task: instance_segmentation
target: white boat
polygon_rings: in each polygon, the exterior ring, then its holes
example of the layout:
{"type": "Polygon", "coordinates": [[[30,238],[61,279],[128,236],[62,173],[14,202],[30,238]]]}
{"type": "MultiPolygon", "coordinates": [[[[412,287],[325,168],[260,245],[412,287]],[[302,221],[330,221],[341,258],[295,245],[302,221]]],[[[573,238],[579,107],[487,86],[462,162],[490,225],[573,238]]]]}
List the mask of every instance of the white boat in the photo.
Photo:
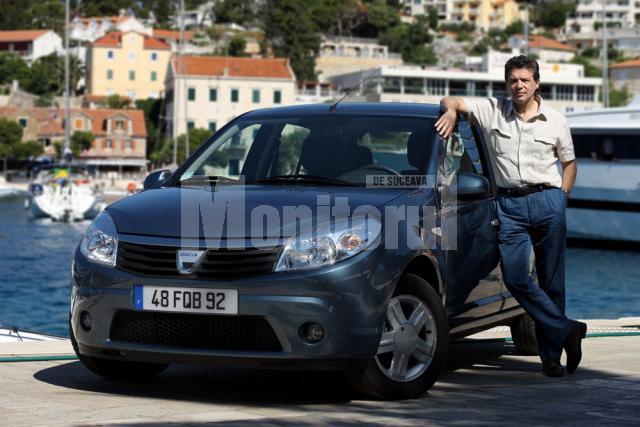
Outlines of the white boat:
{"type": "Polygon", "coordinates": [[[34,332],[26,331],[15,328],[6,328],[0,326],[0,343],[14,342],[26,342],[49,341],[55,341],[64,340],[64,338],[56,336],[50,335],[34,332]]]}
{"type": "Polygon", "coordinates": [[[44,218],[48,217],[56,221],[79,221],[85,219],[92,219],[104,208],[104,204],[96,186],[92,184],[91,179],[82,168],[75,166],[67,166],[53,165],[40,170],[30,185],[26,206],[33,218],[44,218]]]}
{"type": "Polygon", "coordinates": [[[6,187],[0,187],[0,199],[6,198],[15,197],[21,194],[20,190],[14,188],[6,187]]]}
{"type": "Polygon", "coordinates": [[[577,179],[569,201],[567,213],[567,225],[568,237],[584,239],[640,243],[640,105],[631,105],[627,107],[592,110],[567,114],[578,162],[578,170],[577,179]]]}

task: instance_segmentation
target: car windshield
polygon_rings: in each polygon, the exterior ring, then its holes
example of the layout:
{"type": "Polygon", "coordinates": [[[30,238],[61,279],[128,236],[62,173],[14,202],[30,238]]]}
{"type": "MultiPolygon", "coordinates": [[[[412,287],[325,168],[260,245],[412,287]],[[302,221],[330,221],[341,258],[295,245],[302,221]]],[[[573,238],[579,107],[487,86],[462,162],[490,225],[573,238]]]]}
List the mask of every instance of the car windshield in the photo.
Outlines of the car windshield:
{"type": "Polygon", "coordinates": [[[269,185],[311,184],[316,185],[365,185],[372,176],[387,175],[424,175],[434,137],[434,118],[325,115],[320,116],[296,118],[240,119],[208,143],[196,158],[191,160],[185,171],[181,174],[179,181],[184,184],[189,182],[236,181],[243,177],[245,183],[257,183],[269,185]]]}

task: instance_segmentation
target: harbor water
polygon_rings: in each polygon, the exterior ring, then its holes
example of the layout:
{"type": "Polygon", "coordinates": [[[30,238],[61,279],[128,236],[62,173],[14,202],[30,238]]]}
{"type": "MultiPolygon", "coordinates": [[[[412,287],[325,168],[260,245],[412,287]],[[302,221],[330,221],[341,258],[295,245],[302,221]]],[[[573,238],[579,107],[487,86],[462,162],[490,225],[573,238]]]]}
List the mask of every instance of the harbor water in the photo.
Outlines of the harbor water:
{"type": "MultiPolygon", "coordinates": [[[[24,206],[24,199],[20,197],[0,199],[0,327],[11,327],[66,336],[70,294],[70,270],[73,254],[89,222],[69,223],[55,223],[48,220],[28,221],[24,206]]],[[[612,319],[623,317],[640,316],[640,252],[592,249],[571,247],[567,253],[567,313],[571,318],[612,319]]]]}

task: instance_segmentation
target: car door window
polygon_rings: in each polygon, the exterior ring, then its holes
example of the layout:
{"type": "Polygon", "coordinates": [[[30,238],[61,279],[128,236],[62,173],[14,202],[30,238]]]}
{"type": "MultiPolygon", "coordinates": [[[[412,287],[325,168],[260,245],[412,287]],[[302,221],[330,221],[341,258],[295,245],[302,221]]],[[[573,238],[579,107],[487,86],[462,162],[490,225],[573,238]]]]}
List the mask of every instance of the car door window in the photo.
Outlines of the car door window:
{"type": "Polygon", "coordinates": [[[443,174],[447,177],[461,172],[477,174],[484,176],[489,179],[487,169],[484,165],[477,143],[469,122],[461,120],[458,123],[456,130],[446,142],[445,148],[446,148],[443,167],[443,174]]]}

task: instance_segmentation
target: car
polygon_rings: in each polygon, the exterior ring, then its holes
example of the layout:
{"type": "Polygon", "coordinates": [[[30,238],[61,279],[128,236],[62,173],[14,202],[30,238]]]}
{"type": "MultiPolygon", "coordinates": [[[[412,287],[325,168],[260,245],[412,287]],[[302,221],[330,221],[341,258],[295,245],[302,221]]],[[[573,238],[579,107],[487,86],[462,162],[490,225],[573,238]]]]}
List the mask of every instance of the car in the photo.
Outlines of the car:
{"type": "Polygon", "coordinates": [[[536,354],[535,327],[505,287],[500,272],[495,197],[496,187],[484,140],[474,124],[461,117],[454,135],[445,141],[433,130],[440,111],[437,105],[398,103],[346,103],[281,107],[252,111],[234,119],[199,147],[175,172],[155,171],[146,178],[143,191],[108,206],[89,227],[74,254],[71,285],[70,338],[80,361],[91,371],[106,378],[149,378],[162,372],[168,365],[181,363],[271,369],[321,369],[342,371],[351,386],[377,399],[418,398],[433,385],[445,363],[450,341],[499,325],[511,325],[515,346],[525,353],[536,354]]]}

